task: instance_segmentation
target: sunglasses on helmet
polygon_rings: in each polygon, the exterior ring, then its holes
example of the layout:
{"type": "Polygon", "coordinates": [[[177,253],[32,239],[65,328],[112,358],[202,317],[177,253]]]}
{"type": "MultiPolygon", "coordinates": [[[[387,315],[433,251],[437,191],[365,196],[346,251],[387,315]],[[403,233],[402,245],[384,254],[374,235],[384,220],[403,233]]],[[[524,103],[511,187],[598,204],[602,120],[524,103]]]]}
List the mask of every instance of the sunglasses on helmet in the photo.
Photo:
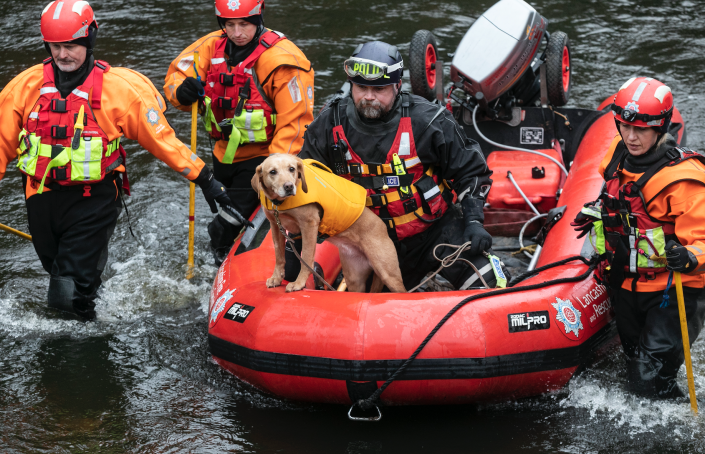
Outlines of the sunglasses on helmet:
{"type": "Polygon", "coordinates": [[[663,119],[669,116],[673,110],[673,106],[667,111],[661,114],[657,115],[640,114],[633,110],[629,109],[625,109],[613,103],[611,108],[614,113],[619,116],[625,121],[629,122],[640,121],[647,122],[659,120],[663,119]]]}
{"type": "Polygon", "coordinates": [[[403,68],[403,61],[390,65],[376,61],[353,57],[344,62],[344,68],[347,75],[352,78],[355,77],[361,77],[367,80],[375,80],[384,77],[388,77],[387,75],[403,68]]]}

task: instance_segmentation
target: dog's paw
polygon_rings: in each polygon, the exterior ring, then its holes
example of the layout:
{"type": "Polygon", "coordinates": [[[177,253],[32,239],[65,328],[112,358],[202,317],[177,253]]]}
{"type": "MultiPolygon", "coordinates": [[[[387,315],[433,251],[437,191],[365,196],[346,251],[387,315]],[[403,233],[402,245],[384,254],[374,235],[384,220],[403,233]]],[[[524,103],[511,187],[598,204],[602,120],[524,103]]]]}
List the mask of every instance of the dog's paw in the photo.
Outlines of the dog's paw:
{"type": "Polygon", "coordinates": [[[268,279],[267,278],[266,284],[267,288],[271,288],[278,287],[282,282],[282,278],[280,277],[273,276],[268,279]]]}
{"type": "Polygon", "coordinates": [[[286,292],[292,292],[299,291],[305,288],[305,283],[303,284],[299,284],[296,282],[290,282],[286,287],[286,292]]]}

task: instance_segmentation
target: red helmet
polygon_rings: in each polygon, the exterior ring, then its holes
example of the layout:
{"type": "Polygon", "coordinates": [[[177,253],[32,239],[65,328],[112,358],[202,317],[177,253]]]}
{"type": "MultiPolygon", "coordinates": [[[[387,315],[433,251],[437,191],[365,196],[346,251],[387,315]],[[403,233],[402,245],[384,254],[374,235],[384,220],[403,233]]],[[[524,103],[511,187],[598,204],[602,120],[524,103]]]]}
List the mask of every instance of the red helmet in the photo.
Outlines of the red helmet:
{"type": "Polygon", "coordinates": [[[82,38],[89,38],[89,27],[93,24],[97,30],[98,26],[92,8],[87,1],[77,0],[60,0],[58,1],[53,1],[44,9],[41,19],[41,31],[44,41],[56,43],[67,42],[82,38]]]}
{"type": "Polygon", "coordinates": [[[215,0],[215,4],[216,16],[224,20],[231,19],[238,19],[261,14],[264,8],[264,0],[215,0]]]}
{"type": "Polygon", "coordinates": [[[617,93],[612,104],[612,110],[616,121],[623,123],[641,127],[652,127],[661,128],[662,132],[668,127],[674,106],[672,93],[670,88],[656,79],[640,77],[628,80],[617,93]]]}

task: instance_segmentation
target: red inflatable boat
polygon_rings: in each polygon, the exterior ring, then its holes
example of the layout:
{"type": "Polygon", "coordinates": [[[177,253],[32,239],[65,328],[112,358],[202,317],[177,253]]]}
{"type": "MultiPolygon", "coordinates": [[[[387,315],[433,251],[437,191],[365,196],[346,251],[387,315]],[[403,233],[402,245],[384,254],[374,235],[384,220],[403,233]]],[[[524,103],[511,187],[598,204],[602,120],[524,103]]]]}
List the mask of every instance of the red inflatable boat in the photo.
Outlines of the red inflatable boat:
{"type": "MultiPolygon", "coordinates": [[[[286,294],[284,285],[270,290],[264,285],[274,266],[274,248],[261,212],[253,216],[259,230],[250,230],[237,242],[219,270],[211,294],[209,312],[209,346],[215,361],[240,379],[276,396],[302,401],[348,404],[367,398],[408,359],[441,319],[464,298],[494,290],[366,294],[317,290],[312,277],[305,291],[286,294]]],[[[585,202],[596,199],[603,182],[596,170],[616,133],[609,97],[597,110],[563,108],[570,86],[568,37],[556,31],[548,37],[545,19],[531,8],[522,23],[509,21],[528,33],[515,43],[510,55],[494,65],[501,74],[488,71],[483,80],[458,58],[472,59],[471,50],[463,50],[464,41],[472,42],[474,33],[488,34],[483,18],[500,14],[508,7],[516,20],[520,0],[502,0],[475,22],[456,52],[451,72],[455,89],[464,91],[453,111],[470,136],[480,143],[494,172],[494,183],[487,200],[486,223],[492,233],[510,237],[535,216],[534,209],[548,217],[542,247],[535,252],[530,267],[540,267],[574,256],[590,257],[592,245],[577,236],[569,224],[585,202]],[[510,89],[490,93],[497,80],[506,80],[510,89]],[[556,65],[565,74],[550,79],[548,65],[556,65]],[[517,86],[534,97],[520,104],[517,86]],[[507,73],[508,62],[514,64],[515,74],[507,73]],[[499,150],[492,142],[506,145],[510,150],[499,150]],[[570,170],[567,178],[556,161],[570,170]],[[507,104],[507,92],[515,101],[507,104]],[[516,148],[544,153],[536,155],[516,148]]],[[[539,394],[562,387],[608,343],[616,341],[617,335],[607,289],[596,282],[584,263],[577,260],[536,273],[513,288],[519,288],[587,274],[581,281],[479,298],[461,307],[434,335],[418,356],[379,397],[382,404],[453,404],[510,399],[539,394]]],[[[443,81],[434,75],[435,45],[431,33],[421,30],[412,41],[412,61],[422,61],[426,78],[411,82],[429,90],[428,97],[436,96],[435,86],[443,81]],[[415,49],[421,49],[424,55],[413,58],[415,49]]],[[[331,281],[342,271],[336,247],[327,242],[318,245],[315,260],[331,281]]],[[[683,118],[674,111],[672,132],[681,143],[684,138],[683,118]]]]}

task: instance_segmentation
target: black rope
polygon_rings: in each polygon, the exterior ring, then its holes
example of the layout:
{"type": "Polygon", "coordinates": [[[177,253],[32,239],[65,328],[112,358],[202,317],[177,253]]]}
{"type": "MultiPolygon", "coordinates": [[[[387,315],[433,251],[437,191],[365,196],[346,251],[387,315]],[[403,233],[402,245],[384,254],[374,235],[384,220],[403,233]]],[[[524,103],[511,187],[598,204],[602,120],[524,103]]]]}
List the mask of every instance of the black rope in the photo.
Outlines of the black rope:
{"type": "Polygon", "coordinates": [[[375,407],[378,401],[380,396],[389,385],[402,374],[439,330],[458,310],[468,303],[475,300],[492,296],[506,294],[543,288],[548,286],[581,281],[590,275],[603,258],[602,256],[593,256],[589,261],[581,256],[574,256],[536,269],[528,273],[521,275],[514,283],[524,279],[528,275],[532,275],[544,270],[565,264],[572,261],[579,260],[583,261],[589,267],[584,273],[578,276],[558,279],[527,286],[500,289],[489,292],[472,295],[464,299],[451,309],[438,323],[409,358],[387,379],[383,385],[379,388],[368,398],[358,400],[353,406],[357,405],[363,410],[369,410],[375,407]]]}
{"type": "Polygon", "coordinates": [[[589,266],[593,263],[594,258],[589,260],[581,256],[573,256],[566,259],[549,264],[535,269],[522,274],[511,280],[507,287],[512,287],[516,285],[522,281],[542,271],[558,266],[577,260],[581,260],[585,264],[589,266]]]}

